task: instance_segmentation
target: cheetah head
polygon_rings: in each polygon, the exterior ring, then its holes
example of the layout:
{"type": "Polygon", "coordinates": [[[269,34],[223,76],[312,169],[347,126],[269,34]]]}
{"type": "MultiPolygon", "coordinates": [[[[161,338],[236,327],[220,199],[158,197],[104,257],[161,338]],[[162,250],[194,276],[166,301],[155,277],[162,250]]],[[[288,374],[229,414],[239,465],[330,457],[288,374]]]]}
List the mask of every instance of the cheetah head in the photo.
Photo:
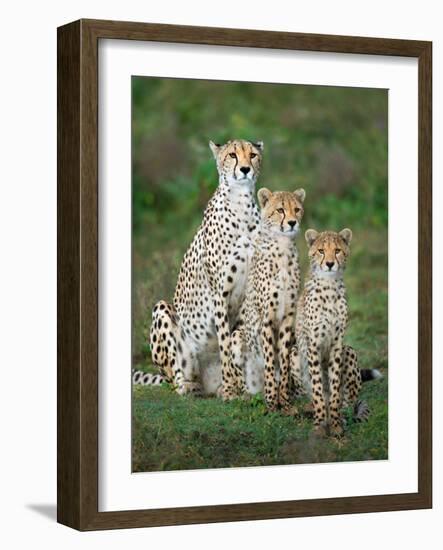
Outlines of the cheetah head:
{"type": "Polygon", "coordinates": [[[313,229],[306,230],[305,236],[309,249],[309,256],[311,264],[311,268],[314,273],[324,277],[329,277],[333,278],[339,276],[344,270],[346,266],[346,262],[350,252],[350,244],[352,237],[352,231],[346,228],[338,233],[330,231],[325,231],[320,233],[313,229]]]}
{"type": "Polygon", "coordinates": [[[215,158],[219,175],[229,184],[255,184],[259,174],[263,150],[263,142],[251,142],[243,140],[231,140],[223,145],[219,145],[210,141],[209,144],[215,158]]]}
{"type": "Polygon", "coordinates": [[[304,211],[303,205],[305,197],[305,193],[304,189],[299,189],[293,192],[272,192],[266,188],[261,188],[258,192],[258,199],[261,209],[261,214],[263,227],[273,233],[290,237],[294,237],[298,234],[304,211]]]}

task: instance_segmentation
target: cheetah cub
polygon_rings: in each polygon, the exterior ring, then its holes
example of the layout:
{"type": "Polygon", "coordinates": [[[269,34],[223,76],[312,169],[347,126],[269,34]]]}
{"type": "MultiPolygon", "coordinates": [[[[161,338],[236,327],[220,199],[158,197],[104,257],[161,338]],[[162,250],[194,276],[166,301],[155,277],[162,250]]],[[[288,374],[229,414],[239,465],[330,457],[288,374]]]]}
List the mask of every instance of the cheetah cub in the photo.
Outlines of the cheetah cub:
{"type": "Polygon", "coordinates": [[[338,233],[327,231],[319,233],[310,228],[305,235],[309,250],[310,274],[306,280],[304,290],[298,302],[296,321],[296,344],[291,353],[291,372],[296,379],[304,382],[312,398],[315,432],[319,435],[341,435],[343,430],[340,412],[343,405],[354,404],[360,406],[362,418],[369,413],[366,404],[356,401],[361,387],[362,379],[378,378],[382,375],[375,369],[358,370],[357,355],[351,347],[344,345],[343,341],[348,321],[348,310],[346,292],[343,276],[350,251],[352,233],[351,229],[344,229],[338,233]]]}
{"type": "Polygon", "coordinates": [[[232,335],[231,348],[231,364],[242,384],[243,391],[254,394],[264,389],[264,397],[269,410],[274,411],[280,406],[285,409],[290,407],[289,391],[290,375],[289,353],[293,342],[293,329],[295,322],[295,313],[300,284],[300,272],[298,254],[294,241],[299,230],[304,211],[303,207],[305,192],[302,188],[292,192],[272,192],[263,187],[258,193],[258,199],[261,209],[261,223],[259,236],[256,241],[246,288],[246,295],[240,313],[238,327],[232,335]]]}

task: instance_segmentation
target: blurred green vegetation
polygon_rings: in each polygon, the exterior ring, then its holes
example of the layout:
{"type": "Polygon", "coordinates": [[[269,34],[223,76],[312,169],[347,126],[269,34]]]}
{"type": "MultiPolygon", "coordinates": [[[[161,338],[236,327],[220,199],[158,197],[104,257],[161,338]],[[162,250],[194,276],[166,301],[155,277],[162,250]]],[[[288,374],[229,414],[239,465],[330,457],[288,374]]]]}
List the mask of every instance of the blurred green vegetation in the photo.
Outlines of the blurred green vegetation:
{"type": "MultiPolygon", "coordinates": [[[[346,277],[350,308],[350,324],[346,340],[358,349],[362,366],[380,368],[386,375],[384,382],[371,383],[371,409],[376,408],[368,425],[356,427],[346,449],[329,453],[339,461],[387,457],[387,299],[388,103],[387,91],[372,89],[187,80],[133,77],[133,365],[146,370],[151,368],[149,348],[146,342],[152,305],[159,299],[172,300],[181,260],[202,218],[203,211],[218,182],[217,171],[207,141],[223,142],[231,138],[262,139],[265,144],[263,168],[257,187],[266,186],[273,190],[288,190],[304,187],[307,192],[303,227],[338,230],[348,226],[353,230],[352,252],[346,277]],[[373,452],[366,451],[365,438],[373,452]],[[354,449],[364,448],[360,455],[354,449]]],[[[176,417],[184,412],[189,431],[205,412],[213,419],[222,421],[231,406],[208,399],[198,404],[157,388],[138,388],[134,393],[134,469],[193,468],[219,464],[216,459],[205,456],[217,449],[204,451],[204,460],[178,459],[173,463],[165,456],[172,451],[155,433],[164,433],[176,447],[184,443],[177,455],[193,453],[176,417]],[[166,421],[166,410],[171,416],[171,422],[166,421]]],[[[256,464],[251,454],[259,456],[265,443],[254,438],[258,445],[242,462],[226,460],[226,465],[256,464]]],[[[306,249],[302,235],[297,240],[302,266],[306,270],[306,249]]],[[[291,420],[274,418],[271,423],[278,432],[291,420]]],[[[268,463],[282,459],[282,453],[276,448],[268,463]]],[[[199,437],[193,443],[198,446],[207,436],[199,437]]],[[[289,430],[289,439],[296,436],[289,430]]]]}

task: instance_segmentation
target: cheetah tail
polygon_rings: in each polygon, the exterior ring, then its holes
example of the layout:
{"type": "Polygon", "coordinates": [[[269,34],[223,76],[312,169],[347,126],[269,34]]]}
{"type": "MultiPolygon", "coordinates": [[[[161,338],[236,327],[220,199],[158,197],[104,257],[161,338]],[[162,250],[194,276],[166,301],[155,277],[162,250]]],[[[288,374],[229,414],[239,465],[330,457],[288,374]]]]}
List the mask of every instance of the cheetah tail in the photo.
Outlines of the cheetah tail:
{"type": "Polygon", "coordinates": [[[369,382],[367,381],[383,378],[383,374],[377,369],[362,369],[360,370],[362,382],[369,382]]]}
{"type": "Polygon", "coordinates": [[[365,401],[359,400],[355,403],[354,408],[354,413],[353,415],[354,421],[359,423],[368,421],[368,419],[370,415],[370,410],[368,405],[365,401]]]}
{"type": "Polygon", "coordinates": [[[158,386],[162,384],[166,379],[160,374],[156,374],[148,373],[138,370],[132,370],[132,381],[134,385],[145,385],[158,386]]]}

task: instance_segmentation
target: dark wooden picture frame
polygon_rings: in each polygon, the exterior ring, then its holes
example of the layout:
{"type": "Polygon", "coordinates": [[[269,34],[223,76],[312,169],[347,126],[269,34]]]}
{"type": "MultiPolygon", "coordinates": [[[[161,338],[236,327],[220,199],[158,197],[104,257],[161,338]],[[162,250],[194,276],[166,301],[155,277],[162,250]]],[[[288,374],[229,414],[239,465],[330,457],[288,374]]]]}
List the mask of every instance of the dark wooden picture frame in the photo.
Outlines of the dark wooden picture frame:
{"type": "Polygon", "coordinates": [[[80,530],[90,530],[324,515],[429,508],[432,504],[432,172],[432,42],[242,30],[91,20],[80,20],[58,28],[58,435],[58,522],[80,530]],[[117,39],[246,47],[411,57],[418,58],[419,76],[419,156],[418,179],[419,247],[418,254],[419,275],[418,418],[418,493],[190,507],[108,512],[98,512],[98,158],[98,44],[100,39],[117,39]]]}

